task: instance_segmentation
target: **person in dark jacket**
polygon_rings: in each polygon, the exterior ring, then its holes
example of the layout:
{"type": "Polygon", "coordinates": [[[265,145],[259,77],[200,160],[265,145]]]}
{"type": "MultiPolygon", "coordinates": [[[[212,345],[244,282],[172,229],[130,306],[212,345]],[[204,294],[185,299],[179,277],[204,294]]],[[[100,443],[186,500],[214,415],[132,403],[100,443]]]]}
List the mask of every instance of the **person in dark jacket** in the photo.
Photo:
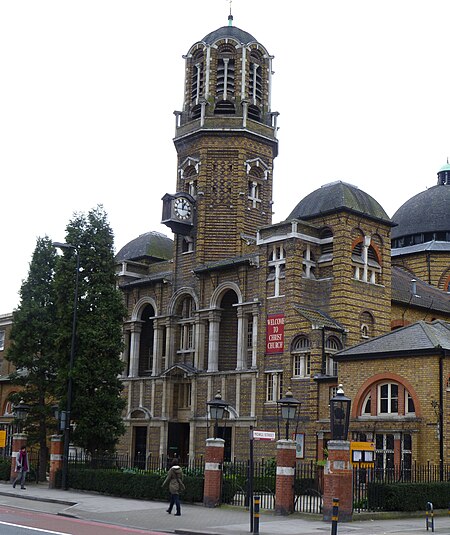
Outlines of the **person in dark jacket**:
{"type": "Polygon", "coordinates": [[[25,446],[22,446],[16,457],[16,463],[15,470],[17,474],[16,478],[14,479],[13,486],[15,488],[17,483],[20,481],[22,491],[25,490],[25,483],[26,475],[29,470],[29,464],[27,451],[25,446]]]}
{"type": "Polygon", "coordinates": [[[185,490],[185,486],[182,480],[183,478],[183,473],[181,468],[178,463],[178,459],[174,458],[171,463],[171,467],[162,485],[163,487],[169,484],[170,500],[169,507],[166,512],[170,514],[174,505],[176,506],[176,511],[175,516],[181,516],[180,493],[185,490]]]}

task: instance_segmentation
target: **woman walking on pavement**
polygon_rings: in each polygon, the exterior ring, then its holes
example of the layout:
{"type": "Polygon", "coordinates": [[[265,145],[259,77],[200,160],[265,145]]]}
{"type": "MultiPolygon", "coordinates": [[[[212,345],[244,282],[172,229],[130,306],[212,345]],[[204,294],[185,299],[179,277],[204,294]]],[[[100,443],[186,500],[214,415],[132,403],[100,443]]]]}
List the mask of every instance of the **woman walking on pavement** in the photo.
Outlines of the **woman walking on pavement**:
{"type": "Polygon", "coordinates": [[[185,491],[185,486],[182,480],[183,476],[182,470],[178,463],[178,459],[174,458],[171,463],[171,467],[168,472],[167,476],[162,485],[163,487],[169,483],[169,491],[171,496],[170,500],[169,507],[166,512],[170,514],[174,505],[176,506],[176,511],[175,516],[181,516],[181,508],[179,495],[184,489],[185,491]]]}
{"type": "Polygon", "coordinates": [[[13,488],[15,488],[18,481],[20,480],[21,487],[22,491],[26,489],[25,484],[26,475],[29,470],[28,454],[26,450],[26,446],[22,446],[20,450],[17,454],[15,471],[18,473],[13,483],[13,488]]]}

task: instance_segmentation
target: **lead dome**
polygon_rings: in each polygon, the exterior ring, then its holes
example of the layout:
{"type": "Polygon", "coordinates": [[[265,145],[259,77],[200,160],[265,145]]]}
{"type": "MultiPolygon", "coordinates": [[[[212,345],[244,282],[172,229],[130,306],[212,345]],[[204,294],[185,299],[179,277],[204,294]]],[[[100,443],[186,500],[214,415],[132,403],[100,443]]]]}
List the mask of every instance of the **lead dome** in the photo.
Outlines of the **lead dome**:
{"type": "Polygon", "coordinates": [[[353,185],[340,181],[336,181],[325,185],[314,191],[301,200],[290,214],[288,219],[301,219],[305,220],[343,210],[362,214],[376,220],[390,221],[390,219],[379,203],[371,196],[353,185]]]}
{"type": "MultiPolygon", "coordinates": [[[[450,165],[448,161],[438,172],[438,184],[414,196],[403,204],[393,215],[393,222],[397,224],[392,231],[393,248],[400,248],[419,245],[431,242],[450,242],[450,165]]],[[[450,248],[450,243],[444,247],[450,248]]]]}

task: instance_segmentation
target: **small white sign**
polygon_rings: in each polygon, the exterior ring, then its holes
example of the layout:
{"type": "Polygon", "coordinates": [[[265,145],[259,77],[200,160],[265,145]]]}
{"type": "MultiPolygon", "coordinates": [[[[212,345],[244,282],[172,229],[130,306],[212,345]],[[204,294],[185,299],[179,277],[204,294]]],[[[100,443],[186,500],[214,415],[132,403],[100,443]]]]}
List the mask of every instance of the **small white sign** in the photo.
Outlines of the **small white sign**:
{"type": "Polygon", "coordinates": [[[274,441],[275,439],[275,432],[257,430],[253,430],[253,439],[256,440],[263,440],[274,441]]]}

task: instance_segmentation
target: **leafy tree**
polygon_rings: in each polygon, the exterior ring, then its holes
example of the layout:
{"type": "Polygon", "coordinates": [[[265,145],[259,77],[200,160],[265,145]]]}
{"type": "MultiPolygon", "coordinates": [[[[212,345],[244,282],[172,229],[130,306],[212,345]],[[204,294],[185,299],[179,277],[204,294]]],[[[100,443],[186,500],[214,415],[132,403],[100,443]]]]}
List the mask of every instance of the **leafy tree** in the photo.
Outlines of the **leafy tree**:
{"type": "Polygon", "coordinates": [[[76,256],[78,251],[80,265],[77,313],[75,357],[73,365],[73,390],[71,419],[76,425],[72,436],[75,444],[91,452],[113,450],[124,429],[121,413],[125,403],[121,396],[122,384],[120,377],[123,366],[120,357],[122,346],[122,324],[126,313],[121,294],[116,285],[113,243],[113,234],[101,205],[86,214],[75,214],[66,229],[66,243],[73,245],[76,249],[66,249],[58,264],[55,280],[58,299],[58,346],[60,350],[58,381],[60,399],[66,399],[72,329],[74,287],[76,275],[76,256]]]}
{"type": "Polygon", "coordinates": [[[28,277],[21,286],[19,307],[14,311],[11,335],[11,345],[6,358],[15,366],[15,371],[10,375],[12,384],[20,386],[20,391],[11,396],[11,402],[18,403],[22,400],[31,407],[25,423],[30,443],[38,443],[40,447],[40,480],[45,479],[48,456],[47,439],[49,431],[55,431],[55,422],[52,412],[52,403],[55,393],[57,369],[57,360],[55,354],[55,335],[56,313],[54,283],[54,277],[56,261],[56,253],[48,237],[38,238],[29,269],[28,277]]]}

